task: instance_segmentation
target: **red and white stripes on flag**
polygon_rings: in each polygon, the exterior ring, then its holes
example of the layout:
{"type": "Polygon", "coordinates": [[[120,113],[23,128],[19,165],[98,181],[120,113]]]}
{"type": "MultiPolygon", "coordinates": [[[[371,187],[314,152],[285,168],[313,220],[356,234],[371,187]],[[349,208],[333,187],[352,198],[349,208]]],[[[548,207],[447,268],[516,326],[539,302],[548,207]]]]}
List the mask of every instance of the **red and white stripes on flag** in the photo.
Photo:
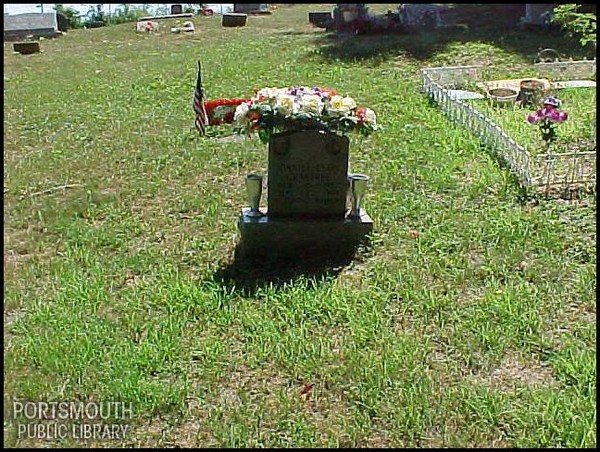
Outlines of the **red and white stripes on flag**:
{"type": "Polygon", "coordinates": [[[193,103],[193,107],[195,114],[195,126],[198,131],[200,135],[205,135],[209,120],[205,104],[203,86],[202,88],[201,69],[201,64],[198,60],[198,74],[193,103]]]}

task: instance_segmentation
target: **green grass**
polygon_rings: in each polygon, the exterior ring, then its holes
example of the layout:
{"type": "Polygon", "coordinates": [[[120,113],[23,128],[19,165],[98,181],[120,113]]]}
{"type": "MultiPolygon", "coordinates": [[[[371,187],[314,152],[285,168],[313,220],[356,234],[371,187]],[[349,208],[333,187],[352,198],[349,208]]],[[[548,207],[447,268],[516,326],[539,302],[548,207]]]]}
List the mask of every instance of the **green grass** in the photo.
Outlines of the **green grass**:
{"type": "MultiPolygon", "coordinates": [[[[579,149],[588,150],[595,148],[596,134],[596,88],[567,88],[555,90],[553,94],[561,100],[560,111],[566,111],[569,115],[567,121],[557,126],[557,139],[552,145],[551,152],[556,153],[568,152],[579,149]]],[[[511,108],[496,108],[491,106],[488,99],[470,101],[478,111],[482,112],[496,123],[521,145],[525,147],[532,155],[547,152],[538,126],[529,124],[526,120],[526,115],[535,113],[535,108],[525,109],[518,106],[511,108]]]]}
{"type": "MultiPolygon", "coordinates": [[[[131,434],[121,442],[90,442],[86,445],[238,447],[314,446],[399,447],[595,447],[596,443],[596,251],[595,195],[586,193],[573,200],[523,199],[511,176],[466,131],[454,125],[419,92],[421,67],[487,61],[497,65],[526,63],[548,36],[515,30],[494,16],[467,31],[455,30],[428,34],[331,38],[307,24],[307,12],[331,9],[331,5],[283,5],[271,16],[249,18],[247,28],[221,28],[218,18],[197,17],[195,35],[137,35],[132,24],[71,32],[57,40],[41,41],[43,53],[29,56],[13,55],[11,43],[4,43],[4,231],[5,397],[26,400],[104,400],[133,402],[135,412],[131,434]],[[244,200],[244,174],[267,169],[266,148],[258,139],[242,141],[219,140],[228,128],[213,128],[208,139],[194,133],[191,106],[198,58],[202,60],[208,98],[249,96],[255,87],[300,84],[329,86],[374,109],[385,130],[365,140],[351,138],[350,170],[372,176],[365,206],[376,222],[372,246],[362,250],[350,264],[310,271],[306,268],[240,268],[233,262],[237,217],[244,200]],[[306,398],[299,391],[308,383],[314,385],[306,398]]],[[[5,446],[74,446],[77,441],[17,440],[15,422],[5,410],[5,446]]],[[[561,53],[568,51],[570,43],[554,38],[561,53]]],[[[371,9],[382,12],[395,6],[376,4],[371,9]]]]}

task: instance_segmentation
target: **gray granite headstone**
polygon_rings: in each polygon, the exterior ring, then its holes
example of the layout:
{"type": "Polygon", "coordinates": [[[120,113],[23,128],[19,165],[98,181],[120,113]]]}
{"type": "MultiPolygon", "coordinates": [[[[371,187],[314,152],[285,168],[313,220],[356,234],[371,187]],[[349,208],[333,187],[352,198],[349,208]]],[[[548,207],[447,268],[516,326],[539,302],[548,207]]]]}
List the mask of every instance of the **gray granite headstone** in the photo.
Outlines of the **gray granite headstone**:
{"type": "Polygon", "coordinates": [[[347,137],[331,133],[324,133],[316,131],[282,132],[272,136],[269,142],[268,169],[268,215],[273,218],[344,218],[346,211],[349,141],[347,137]]]}

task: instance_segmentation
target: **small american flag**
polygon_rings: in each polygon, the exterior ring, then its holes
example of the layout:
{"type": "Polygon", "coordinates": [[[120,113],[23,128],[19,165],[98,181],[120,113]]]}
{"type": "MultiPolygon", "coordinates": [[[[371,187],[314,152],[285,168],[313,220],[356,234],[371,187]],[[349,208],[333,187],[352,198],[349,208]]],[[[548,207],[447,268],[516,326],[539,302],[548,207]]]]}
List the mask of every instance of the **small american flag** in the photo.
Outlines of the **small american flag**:
{"type": "Polygon", "coordinates": [[[202,85],[201,72],[201,64],[198,60],[198,74],[193,103],[193,107],[195,114],[195,126],[201,136],[206,134],[206,128],[209,123],[208,115],[206,109],[204,98],[204,93],[202,85]]]}

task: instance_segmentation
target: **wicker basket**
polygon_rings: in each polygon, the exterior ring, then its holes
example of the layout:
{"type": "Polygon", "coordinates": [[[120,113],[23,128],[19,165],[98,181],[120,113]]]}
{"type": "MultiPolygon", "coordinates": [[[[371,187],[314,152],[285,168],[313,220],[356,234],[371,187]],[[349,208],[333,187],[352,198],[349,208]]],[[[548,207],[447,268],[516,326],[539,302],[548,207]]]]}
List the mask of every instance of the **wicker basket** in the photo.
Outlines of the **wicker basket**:
{"type": "Polygon", "coordinates": [[[542,81],[534,79],[528,79],[520,82],[520,99],[523,106],[536,108],[541,107],[543,97],[547,95],[546,85],[542,81]]]}

